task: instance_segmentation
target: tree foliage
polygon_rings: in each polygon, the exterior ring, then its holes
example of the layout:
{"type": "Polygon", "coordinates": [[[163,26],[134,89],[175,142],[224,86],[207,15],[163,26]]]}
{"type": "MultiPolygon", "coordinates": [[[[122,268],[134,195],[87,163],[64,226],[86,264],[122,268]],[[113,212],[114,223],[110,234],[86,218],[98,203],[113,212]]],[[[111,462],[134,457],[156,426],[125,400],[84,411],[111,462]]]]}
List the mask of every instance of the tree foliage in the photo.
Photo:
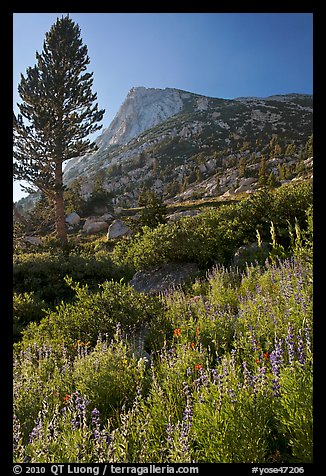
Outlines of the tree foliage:
{"type": "Polygon", "coordinates": [[[87,137],[101,128],[98,124],[103,118],[104,110],[99,110],[96,102],[97,94],[92,92],[93,73],[85,72],[90,61],[86,46],[82,43],[79,26],[67,16],[57,20],[46,35],[41,54],[36,52],[37,65],[27,68],[25,77],[22,73],[18,91],[23,103],[18,104],[19,113],[13,117],[14,129],[14,179],[27,181],[28,186],[22,188],[29,192],[40,190],[55,202],[57,231],[58,236],[63,244],[67,241],[64,216],[62,169],[63,162],[82,155],[94,149],[95,145],[87,137]]]}
{"type": "Polygon", "coordinates": [[[143,226],[147,226],[151,228],[155,228],[161,223],[166,223],[166,218],[167,210],[162,197],[157,194],[154,190],[143,188],[139,196],[138,201],[139,206],[143,207],[140,213],[140,222],[143,226]]]}

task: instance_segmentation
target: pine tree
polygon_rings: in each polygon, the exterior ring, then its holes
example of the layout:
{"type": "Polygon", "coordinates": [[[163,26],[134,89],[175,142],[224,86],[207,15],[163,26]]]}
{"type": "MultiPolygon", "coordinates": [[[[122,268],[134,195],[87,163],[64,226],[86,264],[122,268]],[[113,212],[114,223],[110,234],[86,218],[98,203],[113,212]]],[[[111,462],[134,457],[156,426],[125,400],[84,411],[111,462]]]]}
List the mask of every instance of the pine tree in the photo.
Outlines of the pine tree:
{"type": "Polygon", "coordinates": [[[158,195],[154,190],[143,187],[140,191],[138,199],[138,206],[143,207],[140,213],[139,223],[143,226],[147,226],[151,228],[155,228],[161,223],[166,223],[166,219],[167,209],[162,196],[158,195]]]}
{"type": "Polygon", "coordinates": [[[260,167],[258,173],[258,184],[262,186],[266,185],[267,177],[266,163],[266,159],[265,156],[261,156],[260,167]]]}
{"type": "Polygon", "coordinates": [[[267,179],[266,185],[270,188],[274,188],[280,185],[274,173],[271,171],[267,179]]]}
{"type": "Polygon", "coordinates": [[[306,142],[304,150],[305,156],[305,158],[309,158],[313,156],[313,133],[308,139],[306,142]]]}
{"type": "Polygon", "coordinates": [[[238,167],[239,177],[244,177],[246,169],[245,168],[245,161],[243,157],[241,157],[238,163],[238,167]]]}
{"type": "Polygon", "coordinates": [[[79,26],[67,16],[57,20],[46,35],[41,54],[36,52],[37,65],[27,68],[26,75],[22,75],[18,90],[22,103],[18,105],[20,113],[14,117],[14,179],[25,180],[29,185],[21,188],[29,192],[34,192],[36,188],[46,195],[55,205],[56,227],[57,235],[62,245],[67,244],[67,236],[63,193],[62,166],[63,162],[95,149],[95,144],[90,142],[87,136],[101,128],[97,123],[101,121],[105,111],[98,110],[97,95],[92,93],[93,73],[85,72],[90,61],[87,52],[87,46],[82,43],[79,26]]]}

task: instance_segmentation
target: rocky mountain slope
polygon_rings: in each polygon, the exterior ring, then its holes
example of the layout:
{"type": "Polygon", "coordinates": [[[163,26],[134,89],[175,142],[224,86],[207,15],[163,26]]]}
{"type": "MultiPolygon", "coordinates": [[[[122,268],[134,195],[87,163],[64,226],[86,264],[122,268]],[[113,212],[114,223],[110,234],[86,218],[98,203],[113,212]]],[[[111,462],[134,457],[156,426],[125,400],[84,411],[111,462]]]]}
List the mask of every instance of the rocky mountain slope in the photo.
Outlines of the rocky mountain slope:
{"type": "Polygon", "coordinates": [[[98,149],[95,153],[69,160],[64,171],[64,182],[68,187],[75,186],[83,198],[88,199],[95,193],[94,186],[108,193],[113,205],[136,206],[140,188],[145,186],[163,194],[166,199],[180,200],[194,196],[214,196],[239,191],[252,191],[257,183],[262,157],[266,159],[266,174],[272,172],[278,180],[288,180],[303,174],[309,175],[312,171],[311,158],[307,154],[307,142],[312,133],[313,99],[311,95],[293,94],[271,96],[266,98],[244,97],[231,100],[203,96],[171,88],[161,89],[138,87],[131,89],[113,121],[96,140],[98,149]]]}
{"type": "Polygon", "coordinates": [[[140,187],[145,186],[153,188],[167,197],[171,197],[192,189],[195,183],[198,192],[198,184],[217,174],[215,182],[209,191],[214,194],[221,194],[241,184],[236,181],[242,178],[235,170],[230,174],[232,167],[236,169],[241,158],[246,161],[245,179],[254,176],[258,169],[261,155],[267,154],[267,159],[274,159],[273,168],[283,161],[293,163],[298,160],[308,138],[312,133],[312,96],[295,94],[273,96],[266,98],[239,98],[232,100],[207,97],[175,89],[160,89],[132,88],[111,124],[97,139],[98,152],[69,162],[64,172],[65,183],[70,184],[78,177],[82,195],[86,198],[92,194],[95,176],[101,182],[103,189],[110,193],[115,204],[136,205],[140,187]]]}

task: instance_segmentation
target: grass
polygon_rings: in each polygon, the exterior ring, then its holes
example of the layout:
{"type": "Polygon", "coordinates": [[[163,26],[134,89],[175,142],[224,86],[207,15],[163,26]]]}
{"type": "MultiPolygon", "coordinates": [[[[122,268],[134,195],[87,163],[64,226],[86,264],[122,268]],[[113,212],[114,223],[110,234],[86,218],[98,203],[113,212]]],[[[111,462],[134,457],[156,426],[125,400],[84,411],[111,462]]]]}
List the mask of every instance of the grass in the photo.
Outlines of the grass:
{"type": "Polygon", "coordinates": [[[15,418],[14,423],[15,461],[44,462],[204,462],[310,462],[312,457],[312,272],[310,263],[293,258],[275,264],[269,263],[261,267],[253,266],[241,273],[236,269],[214,268],[206,280],[193,287],[197,294],[178,291],[160,298],[164,311],[149,322],[142,350],[136,349],[135,342],[126,328],[118,327],[113,338],[102,334],[94,344],[81,340],[65,340],[65,333],[58,342],[48,335],[27,334],[16,349],[14,375],[15,418]]]}
{"type": "MultiPolygon", "coordinates": [[[[273,195],[261,195],[213,210],[206,210],[197,217],[184,219],[176,226],[163,225],[116,246],[112,253],[104,250],[103,237],[73,248],[69,253],[47,252],[18,255],[15,274],[21,288],[15,295],[15,307],[19,337],[14,346],[14,418],[13,423],[14,463],[88,463],[101,462],[124,463],[257,463],[298,464],[312,462],[312,435],[313,321],[312,210],[310,206],[311,189],[307,186],[282,188],[273,195]],[[176,257],[188,260],[190,255],[201,259],[203,263],[219,257],[203,277],[184,287],[156,297],[136,292],[121,276],[126,272],[128,259],[140,265],[176,257]],[[234,267],[229,258],[234,247],[256,235],[260,238],[266,230],[273,235],[269,237],[271,249],[266,259],[234,267]],[[62,293],[60,302],[48,303],[57,293],[62,293]],[[282,230],[282,239],[288,246],[279,243],[278,230],[282,230]],[[71,277],[65,277],[71,264],[71,277]],[[276,225],[269,222],[272,215],[276,225]]],[[[198,207],[198,201],[186,205],[198,207]]]]}

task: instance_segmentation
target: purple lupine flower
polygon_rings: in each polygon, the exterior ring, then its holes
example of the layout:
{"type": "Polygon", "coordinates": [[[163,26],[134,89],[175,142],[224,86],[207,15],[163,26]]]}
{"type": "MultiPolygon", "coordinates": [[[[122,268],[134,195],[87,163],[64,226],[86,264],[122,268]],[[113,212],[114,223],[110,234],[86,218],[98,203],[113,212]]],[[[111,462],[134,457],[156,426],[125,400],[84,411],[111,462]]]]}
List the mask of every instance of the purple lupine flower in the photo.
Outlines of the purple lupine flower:
{"type": "Polygon", "coordinates": [[[243,368],[244,384],[245,385],[250,386],[248,387],[253,387],[254,382],[253,380],[253,376],[249,370],[248,371],[247,365],[245,361],[243,361],[242,364],[243,368]]]}
{"type": "Polygon", "coordinates": [[[258,374],[256,375],[253,387],[254,387],[254,393],[256,393],[264,387],[266,380],[266,368],[265,366],[261,366],[258,370],[258,374]]]}
{"type": "Polygon", "coordinates": [[[217,381],[218,381],[219,377],[219,371],[217,369],[213,368],[211,370],[212,377],[214,382],[217,381]]]}
{"type": "Polygon", "coordinates": [[[171,442],[173,438],[172,439],[173,433],[173,425],[171,423],[171,418],[169,415],[169,419],[167,424],[166,425],[166,431],[167,437],[167,441],[171,442]]]}
{"type": "Polygon", "coordinates": [[[249,323],[248,328],[251,332],[251,340],[252,350],[255,351],[256,351],[256,341],[252,325],[251,326],[249,323]]]}
{"type": "Polygon", "coordinates": [[[288,329],[288,332],[285,340],[286,340],[287,347],[288,351],[288,357],[289,363],[292,367],[295,357],[294,338],[293,329],[291,325],[290,325],[288,329]]]}
{"type": "Polygon", "coordinates": [[[306,361],[306,356],[304,342],[300,331],[298,337],[297,342],[298,342],[297,346],[298,356],[298,360],[301,366],[304,366],[306,361]]]}
{"type": "Polygon", "coordinates": [[[78,428],[81,426],[81,423],[84,418],[85,420],[87,407],[89,405],[89,401],[86,398],[79,396],[79,391],[77,391],[71,396],[70,400],[74,403],[75,410],[75,414],[73,418],[71,424],[72,422],[73,427],[78,428]]]}
{"type": "Polygon", "coordinates": [[[97,426],[100,422],[100,413],[98,409],[96,408],[94,408],[91,413],[91,420],[93,425],[97,426]]]}
{"type": "Polygon", "coordinates": [[[231,398],[231,402],[234,403],[238,402],[237,401],[235,393],[233,389],[231,388],[229,388],[229,394],[231,398]]]}
{"type": "Polygon", "coordinates": [[[14,449],[18,449],[21,445],[22,435],[20,423],[18,418],[14,413],[13,418],[13,445],[14,449]]]}
{"type": "Polygon", "coordinates": [[[41,420],[39,416],[38,416],[35,423],[36,423],[35,426],[31,432],[29,436],[29,443],[31,444],[35,439],[39,439],[42,437],[43,433],[43,425],[41,420]]]}
{"type": "Polygon", "coordinates": [[[283,362],[283,351],[280,340],[277,340],[275,344],[275,348],[270,354],[270,361],[272,369],[273,374],[277,377],[279,377],[280,373],[280,367],[283,362]]]}
{"type": "Polygon", "coordinates": [[[96,408],[94,408],[91,413],[91,420],[92,424],[94,427],[93,434],[95,439],[98,440],[100,437],[100,413],[98,409],[96,408]]]}
{"type": "Polygon", "coordinates": [[[309,350],[311,349],[311,339],[310,337],[311,333],[311,329],[309,327],[305,327],[307,328],[304,328],[305,339],[306,343],[306,349],[309,350]]]}
{"type": "Polygon", "coordinates": [[[189,451],[189,436],[190,430],[192,426],[193,411],[192,407],[192,403],[190,394],[188,394],[187,397],[187,401],[183,416],[181,427],[180,443],[182,444],[182,448],[185,453],[189,451]]]}
{"type": "Polygon", "coordinates": [[[274,378],[272,380],[272,387],[274,396],[277,397],[279,396],[280,385],[279,384],[280,368],[283,362],[283,351],[280,340],[276,340],[275,345],[275,350],[272,351],[270,355],[270,361],[273,374],[274,374],[274,378]]]}

